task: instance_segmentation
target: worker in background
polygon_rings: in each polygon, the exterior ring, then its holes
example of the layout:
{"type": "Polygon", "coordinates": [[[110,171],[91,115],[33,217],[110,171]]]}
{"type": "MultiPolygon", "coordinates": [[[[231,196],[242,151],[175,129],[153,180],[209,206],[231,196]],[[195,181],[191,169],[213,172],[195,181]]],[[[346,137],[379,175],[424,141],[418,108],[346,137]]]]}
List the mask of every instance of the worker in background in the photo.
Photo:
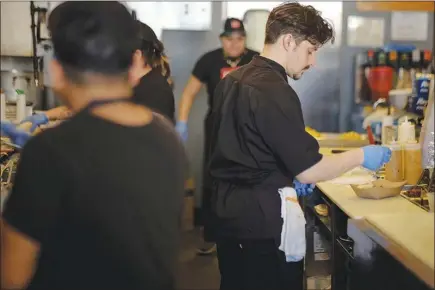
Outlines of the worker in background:
{"type": "MultiPolygon", "coordinates": [[[[243,23],[240,19],[230,18],[225,21],[224,30],[220,36],[222,47],[204,54],[196,63],[191,76],[183,92],[179,105],[178,120],[176,128],[184,141],[186,141],[188,136],[188,128],[187,124],[190,111],[193,103],[202,86],[206,86],[208,97],[208,106],[211,108],[213,104],[213,95],[216,87],[220,80],[228,74],[229,72],[249,63],[257,52],[246,48],[246,34],[243,23]]],[[[202,201],[202,218],[204,226],[204,245],[200,246],[198,250],[198,254],[212,254],[215,250],[215,246],[213,234],[212,219],[210,216],[210,190],[211,185],[209,179],[205,173],[205,168],[209,158],[206,150],[204,150],[203,160],[204,168],[203,172],[202,201]]],[[[204,124],[205,148],[209,148],[210,138],[209,134],[211,129],[210,116],[210,109],[209,109],[206,116],[204,124]]]]}
{"type": "Polygon", "coordinates": [[[172,82],[170,78],[170,69],[166,55],[165,55],[163,43],[159,41],[153,30],[146,24],[137,21],[139,28],[140,48],[135,52],[134,57],[138,60],[134,62],[141,65],[136,68],[132,68],[130,77],[133,85],[135,86],[133,98],[134,102],[144,105],[157,112],[161,113],[175,123],[175,104],[173,91],[171,86],[172,82]]]}
{"type": "Polygon", "coordinates": [[[121,2],[99,1],[68,1],[60,4],[50,13],[48,27],[51,32],[55,57],[51,63],[54,90],[74,114],[69,120],[32,138],[23,149],[12,190],[6,203],[1,221],[1,289],[59,289],[66,290],[89,289],[162,289],[174,289],[174,274],[180,242],[180,229],[186,165],[187,161],[182,143],[175,129],[165,117],[131,101],[133,89],[129,81],[129,70],[134,65],[132,56],[137,47],[137,25],[125,6],[121,2]]]}
{"type": "Polygon", "coordinates": [[[286,188],[300,195],[309,194],[316,183],[334,178],[360,165],[374,171],[390,160],[391,152],[388,148],[380,146],[369,146],[330,156],[322,156],[319,152],[319,144],[305,129],[300,100],[292,87],[288,84],[287,77],[297,80],[314,64],[317,52],[323,45],[334,38],[333,29],[315,8],[297,3],[286,3],[274,8],[267,19],[265,43],[261,56],[255,56],[251,63],[231,73],[219,83],[215,92],[211,118],[213,123],[211,146],[210,172],[213,182],[212,207],[217,218],[216,226],[217,252],[221,277],[221,289],[282,289],[303,290],[304,257],[295,258],[286,256],[284,251],[279,250],[282,232],[284,234],[280,192],[286,188]]]}
{"type": "MultiPolygon", "coordinates": [[[[138,38],[139,36],[138,48],[134,54],[136,67],[131,68],[130,78],[131,84],[135,86],[133,98],[134,102],[144,105],[155,111],[161,113],[175,123],[175,111],[174,96],[172,88],[173,83],[170,74],[170,69],[167,57],[165,54],[163,43],[160,42],[152,29],[147,25],[139,21],[136,22],[139,28],[138,38]]],[[[50,121],[63,120],[71,117],[71,113],[66,106],[60,106],[41,113],[35,114],[25,119],[22,123],[31,122],[32,124],[30,132],[33,132],[38,126],[45,125],[50,121]]],[[[4,130],[10,135],[15,136],[14,131],[8,130],[4,130]]]]}

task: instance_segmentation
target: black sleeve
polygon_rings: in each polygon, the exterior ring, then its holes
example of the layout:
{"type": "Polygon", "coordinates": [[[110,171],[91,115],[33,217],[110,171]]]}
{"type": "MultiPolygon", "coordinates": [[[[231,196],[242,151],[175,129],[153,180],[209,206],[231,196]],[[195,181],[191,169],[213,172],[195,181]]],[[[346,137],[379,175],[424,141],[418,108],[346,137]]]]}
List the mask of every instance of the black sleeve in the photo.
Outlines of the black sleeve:
{"type": "Polygon", "coordinates": [[[209,75],[210,70],[210,66],[209,55],[205,54],[197,61],[192,72],[192,75],[196,77],[198,79],[203,83],[205,83],[209,80],[210,74],[209,75]]]}
{"type": "Polygon", "coordinates": [[[55,155],[54,151],[38,139],[43,136],[37,136],[26,145],[21,154],[11,194],[6,201],[3,216],[7,223],[23,233],[42,243],[55,227],[61,212],[61,200],[67,189],[67,181],[65,177],[67,168],[59,157],[55,155]]]}
{"type": "Polygon", "coordinates": [[[168,107],[169,107],[168,113],[168,117],[172,122],[174,124],[176,123],[175,112],[175,98],[173,93],[171,89],[171,97],[169,101],[168,107]]]}
{"type": "Polygon", "coordinates": [[[289,98],[297,98],[297,96],[289,96],[288,95],[282,96],[275,95],[271,100],[273,94],[265,96],[258,96],[257,101],[259,105],[255,113],[255,118],[257,127],[266,144],[270,147],[274,154],[278,157],[289,173],[296,176],[317,163],[321,160],[322,156],[319,152],[319,146],[317,140],[305,131],[305,127],[299,102],[294,101],[289,104],[289,98]],[[287,100],[280,105],[280,100],[287,100]]]}

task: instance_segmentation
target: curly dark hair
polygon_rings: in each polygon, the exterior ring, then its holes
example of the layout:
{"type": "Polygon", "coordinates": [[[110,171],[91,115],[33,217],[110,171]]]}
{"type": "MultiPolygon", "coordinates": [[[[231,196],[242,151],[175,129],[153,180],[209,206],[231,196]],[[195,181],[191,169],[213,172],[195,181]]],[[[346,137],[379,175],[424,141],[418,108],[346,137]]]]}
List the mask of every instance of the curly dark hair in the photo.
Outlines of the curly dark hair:
{"type": "Polygon", "coordinates": [[[271,12],[266,23],[265,44],[274,44],[282,34],[291,34],[296,38],[296,42],[299,43],[305,40],[309,41],[312,45],[320,46],[326,43],[330,40],[333,43],[335,39],[333,27],[329,22],[322,17],[320,12],[310,5],[306,6],[296,2],[287,2],[275,7],[271,12]]]}

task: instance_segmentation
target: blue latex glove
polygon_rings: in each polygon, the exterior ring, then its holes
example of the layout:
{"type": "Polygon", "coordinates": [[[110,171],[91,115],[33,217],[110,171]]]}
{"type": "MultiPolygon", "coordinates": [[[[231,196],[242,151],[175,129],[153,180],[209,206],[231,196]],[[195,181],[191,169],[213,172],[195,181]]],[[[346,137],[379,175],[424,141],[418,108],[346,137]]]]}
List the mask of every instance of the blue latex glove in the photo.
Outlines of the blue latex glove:
{"type": "Polygon", "coordinates": [[[9,122],[1,122],[1,134],[10,138],[13,144],[23,147],[27,141],[31,138],[30,134],[24,131],[19,129],[14,125],[9,122]]]}
{"type": "Polygon", "coordinates": [[[184,142],[186,142],[188,137],[188,130],[187,123],[182,121],[178,121],[175,128],[178,133],[183,141],[184,142]]]}
{"type": "Polygon", "coordinates": [[[49,121],[48,117],[45,114],[41,113],[39,114],[35,114],[27,118],[20,123],[32,122],[32,126],[30,130],[31,134],[38,126],[47,124],[49,121]]]}
{"type": "Polygon", "coordinates": [[[300,181],[295,180],[294,183],[294,187],[296,192],[298,196],[305,196],[310,195],[313,191],[315,187],[315,184],[305,184],[298,182],[300,181]]]}
{"type": "Polygon", "coordinates": [[[367,169],[374,171],[378,171],[384,164],[389,162],[391,158],[391,151],[388,147],[375,145],[370,145],[362,148],[364,152],[364,160],[362,166],[367,169]]]}

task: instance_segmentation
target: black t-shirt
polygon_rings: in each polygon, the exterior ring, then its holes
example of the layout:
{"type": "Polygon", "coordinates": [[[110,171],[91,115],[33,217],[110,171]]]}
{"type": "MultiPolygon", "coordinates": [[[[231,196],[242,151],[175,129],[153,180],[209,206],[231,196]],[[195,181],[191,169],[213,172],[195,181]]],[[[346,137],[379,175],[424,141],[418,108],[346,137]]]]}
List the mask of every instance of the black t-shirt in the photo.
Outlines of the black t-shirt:
{"type": "Polygon", "coordinates": [[[212,107],[213,99],[212,97],[214,93],[215,89],[219,82],[226,74],[232,70],[249,63],[252,60],[253,56],[258,55],[258,52],[248,49],[246,49],[245,53],[242,55],[237,67],[233,68],[228,64],[224,56],[223,48],[220,48],[209,52],[203,55],[197,62],[193,70],[192,75],[199,79],[203,83],[207,86],[208,100],[208,104],[210,108],[212,107]]]}
{"type": "Polygon", "coordinates": [[[170,123],[161,116],[156,116],[149,125],[138,127],[130,127],[117,124],[95,117],[85,110],[59,126],[42,133],[28,142],[22,153],[13,189],[6,203],[3,218],[12,226],[40,243],[41,249],[36,272],[28,289],[58,290],[133,289],[174,289],[174,266],[177,260],[186,163],[183,146],[170,123]]]}
{"type": "Polygon", "coordinates": [[[167,80],[161,73],[161,69],[153,69],[147,74],[142,77],[138,85],[134,89],[133,101],[138,104],[144,105],[168,118],[174,122],[175,120],[175,104],[173,91],[167,80]]]}
{"type": "Polygon", "coordinates": [[[317,141],[306,132],[299,98],[293,89],[289,86],[284,68],[276,62],[256,55],[251,63],[231,73],[218,84],[215,93],[215,100],[211,116],[213,123],[211,149],[210,174],[214,182],[213,195],[213,208],[217,217],[216,224],[218,238],[275,238],[279,240],[282,225],[281,212],[281,204],[278,189],[292,185],[294,177],[319,162],[322,158],[317,141]]]}

